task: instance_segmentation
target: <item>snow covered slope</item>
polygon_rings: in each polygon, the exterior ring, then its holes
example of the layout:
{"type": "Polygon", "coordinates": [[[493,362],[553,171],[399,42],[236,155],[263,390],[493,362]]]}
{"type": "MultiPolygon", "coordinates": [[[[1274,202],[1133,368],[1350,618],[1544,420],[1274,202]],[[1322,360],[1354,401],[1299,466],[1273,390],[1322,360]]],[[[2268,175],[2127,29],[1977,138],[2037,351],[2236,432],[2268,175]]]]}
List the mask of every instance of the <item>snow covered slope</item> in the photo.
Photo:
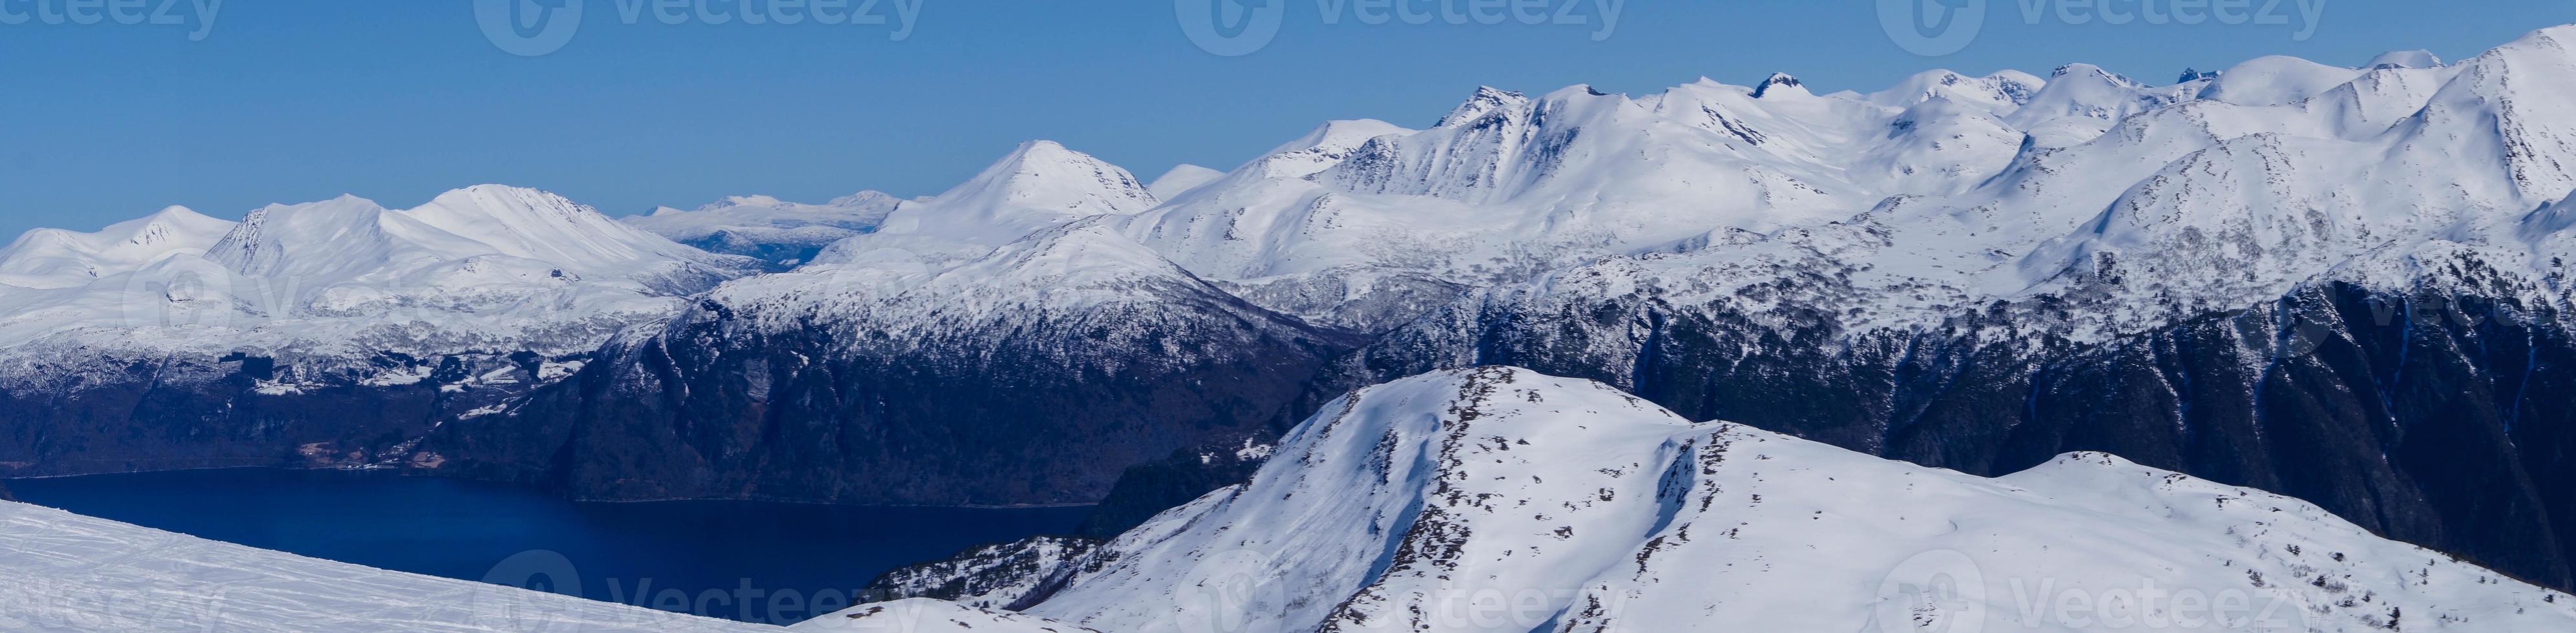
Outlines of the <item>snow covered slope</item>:
{"type": "Polygon", "coordinates": [[[935,600],[915,599],[885,603],[864,605],[788,627],[792,632],[859,633],[1101,633],[1092,629],[1057,622],[1024,614],[965,606],[935,600]]]}
{"type": "Polygon", "coordinates": [[[1184,164],[1175,167],[1148,184],[1148,192],[1159,200],[1169,200],[1177,198],[1225,176],[1225,172],[1195,165],[1184,164]]]}
{"type": "Polygon", "coordinates": [[[380,570],[210,541],[23,504],[0,501],[0,629],[17,633],[171,632],[284,633],[455,633],[551,631],[686,633],[757,633],[782,629],[687,616],[548,593],[380,570]]]}
{"type": "Polygon", "coordinates": [[[1096,548],[1100,540],[1084,538],[1040,536],[1013,542],[974,547],[948,559],[903,567],[885,572],[858,593],[858,602],[884,602],[907,598],[933,598],[981,608],[1006,609],[1037,593],[1051,572],[1096,548]]]}
{"type": "Polygon", "coordinates": [[[711,252],[748,256],[771,262],[774,267],[789,268],[802,263],[833,242],[874,230],[895,208],[908,202],[877,191],[865,191],[818,205],[783,201],[769,196],[732,197],[688,211],[664,207],[648,215],[623,218],[625,222],[679,242],[711,252]]]}
{"type": "Polygon", "coordinates": [[[1992,480],[1894,462],[1734,424],[1694,423],[1605,385],[1507,367],[1435,373],[1355,392],[1297,428],[1255,480],[1167,513],[1061,572],[1066,588],[1028,612],[1107,631],[1800,631],[2089,630],[2104,626],[2231,631],[2540,631],[2576,628],[2576,597],[2536,588],[2413,546],[2387,541],[2298,500],[2149,469],[2101,454],[2070,454],[2034,470],[1992,480]]]}

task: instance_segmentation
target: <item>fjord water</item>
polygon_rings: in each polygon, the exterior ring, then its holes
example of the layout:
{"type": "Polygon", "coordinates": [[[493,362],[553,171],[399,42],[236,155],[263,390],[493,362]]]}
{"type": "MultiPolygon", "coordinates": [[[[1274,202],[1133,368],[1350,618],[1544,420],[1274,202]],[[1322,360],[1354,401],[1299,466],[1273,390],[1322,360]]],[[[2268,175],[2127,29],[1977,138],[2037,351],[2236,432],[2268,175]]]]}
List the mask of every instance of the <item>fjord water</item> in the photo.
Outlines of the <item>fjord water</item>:
{"type": "Polygon", "coordinates": [[[857,590],[888,568],[948,556],[967,546],[1073,530],[1088,508],[973,509],[852,507],[751,502],[683,501],[635,503],[576,503],[523,486],[367,472],[232,469],[121,474],[9,481],[8,486],[26,502],[173,532],[371,567],[578,594],[588,598],[741,621],[787,624],[847,607],[857,590]]]}

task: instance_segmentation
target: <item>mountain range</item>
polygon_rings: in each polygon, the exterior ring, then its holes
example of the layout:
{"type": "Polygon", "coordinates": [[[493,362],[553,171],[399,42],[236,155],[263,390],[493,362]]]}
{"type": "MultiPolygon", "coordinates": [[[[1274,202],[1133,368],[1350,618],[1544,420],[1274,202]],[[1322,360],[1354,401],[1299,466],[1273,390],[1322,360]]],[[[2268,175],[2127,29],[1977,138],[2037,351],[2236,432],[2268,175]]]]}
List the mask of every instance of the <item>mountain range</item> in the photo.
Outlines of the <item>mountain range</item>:
{"type": "MultiPolygon", "coordinates": [[[[2370,535],[2430,547],[2538,587],[2576,588],[2576,358],[2565,267],[2576,241],[2576,27],[2552,27],[2457,63],[2397,52],[2351,68],[2270,56],[2160,87],[2081,63],[2039,74],[1923,72],[1881,92],[1818,94],[1786,74],[1739,86],[1704,80],[1641,96],[1577,86],[1537,95],[1486,87],[1420,130],[1374,120],[1333,121],[1225,172],[1185,166],[1153,181],[1049,141],[1024,144],[966,183],[926,199],[864,193],[818,206],[754,197],[618,220],[547,192],[485,185],[400,211],[355,198],[256,210],[234,223],[176,208],[92,233],[30,231],[0,254],[0,418],[0,474],[37,475],[215,466],[365,467],[541,483],[585,499],[707,498],[948,505],[1103,503],[1044,605],[988,602],[1105,630],[1151,630],[1131,600],[1205,561],[1194,516],[1258,523],[1319,496],[1385,500],[1314,534],[1368,534],[1381,552],[1312,547],[1287,531],[1258,540],[1312,559],[1255,561],[1336,602],[1276,605],[1289,628],[1381,628],[1445,594],[1420,579],[1521,555],[1491,573],[1562,579],[1551,600],[1638,600],[1642,622],[1720,611],[1642,581],[1666,547],[1690,570],[1744,558],[1676,543],[1717,506],[1655,510],[1656,502],[1761,487],[1729,468],[1655,484],[1683,455],[1767,443],[1822,476],[1934,486],[1959,503],[1899,510],[1954,522],[2041,496],[2061,501],[2032,521],[2085,513],[2182,522],[2172,540],[2072,543],[2014,564],[2075,565],[2083,555],[2220,557],[2218,569],[2102,571],[2208,588],[2260,561],[2271,577],[2346,583],[2245,533],[2273,506],[2299,520],[2263,526],[2303,545],[2390,561],[2417,556],[2370,535]],[[1480,487],[1539,473],[1375,464],[1376,482],[1294,470],[1331,435],[1302,420],[1348,407],[1372,385],[1495,380],[1464,370],[1507,366],[1581,382],[1528,395],[1623,402],[1619,435],[1549,468],[1585,489],[1480,487]],[[1597,487],[1605,523],[1491,524],[1457,517],[1493,497],[1569,507],[1597,487]],[[1465,539],[1494,530],[1540,534],[1530,542],[1465,539]]],[[[2390,605],[2310,613],[2365,624],[2471,599],[2375,580],[2390,605]]],[[[1890,510],[1836,483],[1775,492],[1818,517],[1890,510]]],[[[1400,444],[1440,431],[1384,418],[1364,439],[1400,444]]],[[[1563,627],[1607,625],[1578,607],[1549,615],[1563,627]]],[[[1572,442],[1529,427],[1499,437],[1572,442]]]]}

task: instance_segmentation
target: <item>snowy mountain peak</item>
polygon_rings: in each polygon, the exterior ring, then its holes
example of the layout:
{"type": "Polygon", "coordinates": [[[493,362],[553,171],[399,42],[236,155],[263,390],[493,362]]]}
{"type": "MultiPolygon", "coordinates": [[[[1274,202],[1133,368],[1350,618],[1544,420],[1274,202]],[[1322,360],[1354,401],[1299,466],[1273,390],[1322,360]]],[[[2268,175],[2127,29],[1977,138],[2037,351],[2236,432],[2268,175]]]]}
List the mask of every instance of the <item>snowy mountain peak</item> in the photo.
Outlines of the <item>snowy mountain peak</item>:
{"type": "Polygon", "coordinates": [[[54,288],[87,285],[96,279],[139,268],[167,255],[201,253],[229,232],[234,223],[206,216],[184,207],[172,206],[148,216],[111,225],[95,232],[84,233],[59,229],[34,229],[0,248],[0,284],[29,288],[54,288]]]}
{"type": "Polygon", "coordinates": [[[330,200],[290,205],[273,204],[251,211],[226,235],[207,250],[206,258],[241,274],[256,276],[283,274],[289,261],[307,253],[316,266],[333,266],[351,261],[336,256],[374,249],[389,238],[383,225],[387,210],[370,200],[346,194],[330,200]]]}
{"type": "Polygon", "coordinates": [[[2174,83],[2186,83],[2203,80],[2215,80],[2223,75],[2223,71],[2204,71],[2186,67],[2174,83]]]}
{"type": "Polygon", "coordinates": [[[479,185],[444,193],[426,204],[399,214],[483,245],[503,255],[556,263],[566,270],[588,275],[624,276],[672,262],[716,263],[715,258],[599,213],[596,209],[543,190],[499,185],[479,185]]]}
{"type": "Polygon", "coordinates": [[[901,202],[902,199],[884,192],[872,190],[866,190],[857,193],[832,199],[827,204],[831,206],[844,207],[883,205],[891,205],[901,202]]]}
{"type": "Polygon", "coordinates": [[[2145,88],[2144,84],[2126,76],[2089,63],[2072,63],[2058,67],[2052,71],[2052,80],[2060,80],[2072,77],[2100,79],[2122,87],[2133,88],[2145,88]]]}
{"type": "Polygon", "coordinates": [[[1413,130],[1375,119],[1328,121],[1299,138],[1266,152],[1237,171],[1253,179],[1282,178],[1305,178],[1339,164],[1371,139],[1390,135],[1411,134],[1413,130]]]}
{"type": "Polygon", "coordinates": [[[2413,69],[2432,68],[2442,66],[2444,61],[2428,50],[2417,49],[2386,52],[2374,58],[2361,68],[2368,70],[2397,69],[2413,69]]]}
{"type": "Polygon", "coordinates": [[[737,207],[770,207],[785,204],[778,198],[767,195],[750,195],[746,196],[729,196],[720,200],[701,207],[697,211],[714,211],[737,207]]]}
{"type": "Polygon", "coordinates": [[[985,208],[1014,208],[1083,215],[1136,213],[1156,206],[1158,200],[1128,171],[1050,140],[1028,141],[969,181],[935,197],[940,205],[985,208]]]}
{"type": "Polygon", "coordinates": [[[1480,86],[1470,98],[1439,120],[1435,128],[1448,128],[1467,125],[1496,111],[1526,107],[1530,99],[1521,92],[1504,90],[1488,86],[1480,86]]]}
{"type": "Polygon", "coordinates": [[[209,217],[183,206],[169,206],[149,216],[112,225],[92,235],[103,240],[113,240],[115,246],[109,247],[155,252],[189,248],[203,248],[209,244],[203,243],[201,238],[220,235],[231,227],[232,222],[209,217]]]}
{"type": "Polygon", "coordinates": [[[1753,93],[1754,98],[1762,98],[1785,95],[1807,96],[1811,94],[1801,81],[1788,74],[1775,72],[1756,86],[1753,93]]]}
{"type": "Polygon", "coordinates": [[[1937,69],[1916,74],[1880,92],[1859,96],[1862,100],[1881,106],[1904,108],[1935,98],[1943,98],[1965,105],[1971,105],[1990,115],[2000,115],[2012,112],[2031,100],[2046,84],[2045,80],[2017,71],[2006,71],[1983,77],[1970,77],[1954,71],[1937,69]]]}

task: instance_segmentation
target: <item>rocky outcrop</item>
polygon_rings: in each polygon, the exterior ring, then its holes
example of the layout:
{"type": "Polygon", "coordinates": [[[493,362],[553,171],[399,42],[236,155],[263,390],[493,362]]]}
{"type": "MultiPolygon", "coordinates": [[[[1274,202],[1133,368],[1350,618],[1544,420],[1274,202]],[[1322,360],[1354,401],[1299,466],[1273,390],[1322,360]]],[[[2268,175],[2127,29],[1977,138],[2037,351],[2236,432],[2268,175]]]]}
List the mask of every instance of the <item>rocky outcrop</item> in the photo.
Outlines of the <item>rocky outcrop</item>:
{"type": "Polygon", "coordinates": [[[907,566],[886,572],[860,591],[855,599],[862,603],[924,598],[943,600],[989,609],[1013,608],[1032,598],[1043,598],[1039,593],[1044,581],[1059,569],[1097,549],[1104,539],[1042,536],[1015,542],[981,546],[969,549],[949,559],[907,566]]]}

